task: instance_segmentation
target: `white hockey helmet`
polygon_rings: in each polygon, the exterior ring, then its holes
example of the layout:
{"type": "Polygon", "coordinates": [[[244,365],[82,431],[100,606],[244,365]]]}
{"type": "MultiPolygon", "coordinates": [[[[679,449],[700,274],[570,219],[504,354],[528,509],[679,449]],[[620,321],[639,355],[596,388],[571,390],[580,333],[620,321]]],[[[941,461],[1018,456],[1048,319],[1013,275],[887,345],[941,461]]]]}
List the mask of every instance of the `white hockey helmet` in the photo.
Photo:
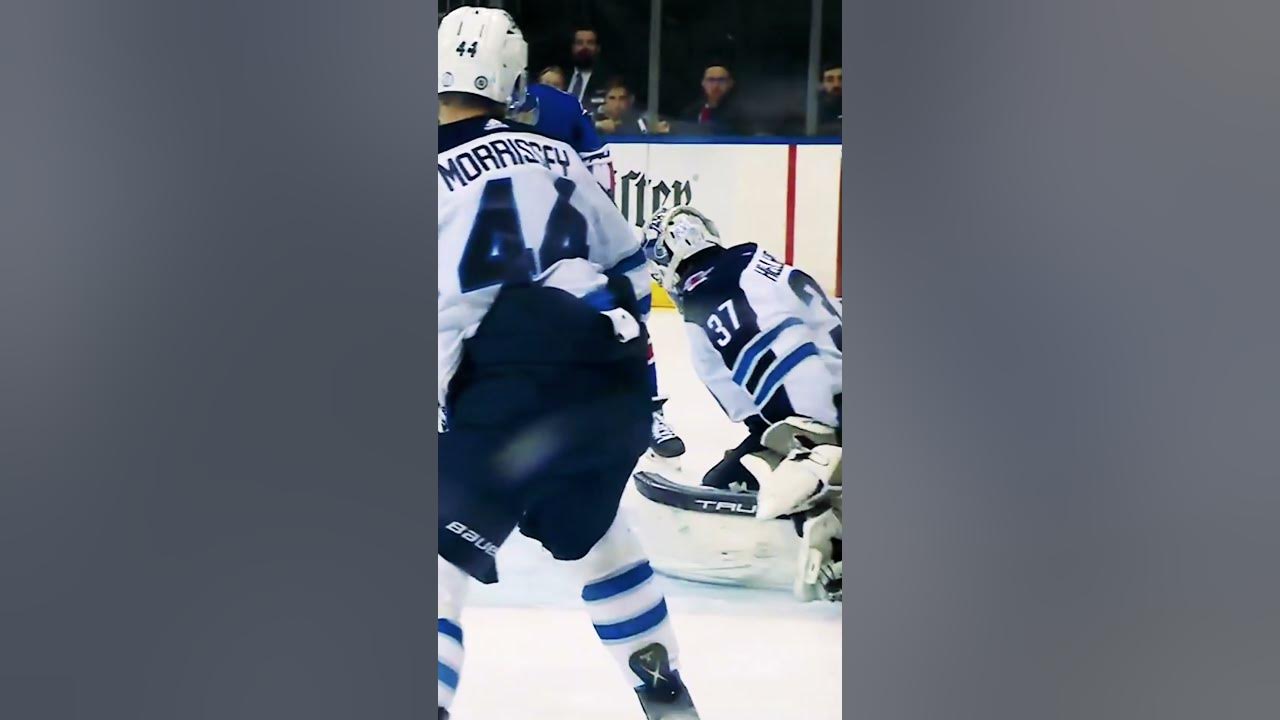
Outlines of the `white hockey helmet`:
{"type": "Polygon", "coordinates": [[[702,213],[691,206],[683,205],[660,211],[651,218],[645,227],[643,239],[643,249],[650,263],[651,276],[669,293],[675,293],[680,279],[677,275],[677,269],[684,260],[709,247],[726,247],[715,224],[702,213]]]}
{"type": "Polygon", "coordinates": [[[438,30],[438,93],[455,92],[475,95],[489,99],[509,108],[521,104],[525,96],[528,47],[521,31],[510,14],[503,10],[494,8],[462,7],[451,12],[442,20],[438,30]]]}

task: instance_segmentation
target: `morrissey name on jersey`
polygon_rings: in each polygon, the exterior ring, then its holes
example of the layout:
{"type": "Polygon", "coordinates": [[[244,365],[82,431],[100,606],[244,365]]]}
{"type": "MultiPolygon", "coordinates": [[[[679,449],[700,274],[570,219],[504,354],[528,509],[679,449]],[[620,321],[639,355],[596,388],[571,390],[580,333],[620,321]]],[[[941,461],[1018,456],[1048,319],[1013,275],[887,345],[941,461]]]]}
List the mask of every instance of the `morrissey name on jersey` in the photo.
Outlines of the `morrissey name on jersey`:
{"type": "Polygon", "coordinates": [[[449,158],[447,164],[438,162],[438,171],[449,192],[467,186],[486,172],[533,163],[553,170],[558,168],[562,175],[569,175],[570,155],[566,149],[555,144],[539,142],[523,138],[495,138],[461,152],[449,158]]]}

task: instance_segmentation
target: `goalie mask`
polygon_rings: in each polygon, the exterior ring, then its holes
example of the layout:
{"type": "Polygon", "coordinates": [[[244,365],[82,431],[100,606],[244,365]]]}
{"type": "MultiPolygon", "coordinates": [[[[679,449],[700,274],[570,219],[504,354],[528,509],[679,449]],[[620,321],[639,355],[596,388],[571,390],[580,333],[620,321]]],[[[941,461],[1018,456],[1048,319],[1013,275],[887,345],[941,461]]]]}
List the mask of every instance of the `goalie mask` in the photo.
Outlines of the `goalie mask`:
{"type": "Polygon", "coordinates": [[[677,271],[683,261],[704,249],[725,246],[714,223],[695,208],[685,205],[661,211],[651,218],[645,228],[643,242],[644,251],[650,263],[650,272],[654,280],[669,293],[676,293],[680,280],[677,271]]]}
{"type": "Polygon", "coordinates": [[[480,96],[498,103],[510,109],[520,106],[525,100],[528,46],[512,16],[503,10],[492,8],[465,7],[452,11],[442,20],[438,30],[438,93],[456,92],[480,96]]]}

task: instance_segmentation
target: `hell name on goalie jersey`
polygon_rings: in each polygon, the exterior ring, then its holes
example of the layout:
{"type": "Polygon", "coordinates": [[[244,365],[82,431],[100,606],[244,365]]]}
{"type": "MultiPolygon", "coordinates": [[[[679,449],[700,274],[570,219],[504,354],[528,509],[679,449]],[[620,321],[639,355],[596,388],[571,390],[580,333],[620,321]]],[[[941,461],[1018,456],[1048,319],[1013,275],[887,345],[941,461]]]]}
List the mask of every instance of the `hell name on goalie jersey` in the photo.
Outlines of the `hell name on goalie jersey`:
{"type": "Polygon", "coordinates": [[[803,571],[798,595],[839,596],[830,581],[839,577],[839,544],[831,542],[841,534],[840,477],[842,414],[842,319],[839,311],[809,274],[782,262],[752,242],[731,246],[723,241],[713,221],[692,207],[680,206],[658,213],[645,227],[644,246],[655,279],[670,293],[685,323],[696,373],[732,421],[746,423],[749,436],[703,477],[703,485],[758,493],[757,518],[793,516],[806,543],[805,560],[817,563],[803,571]]]}

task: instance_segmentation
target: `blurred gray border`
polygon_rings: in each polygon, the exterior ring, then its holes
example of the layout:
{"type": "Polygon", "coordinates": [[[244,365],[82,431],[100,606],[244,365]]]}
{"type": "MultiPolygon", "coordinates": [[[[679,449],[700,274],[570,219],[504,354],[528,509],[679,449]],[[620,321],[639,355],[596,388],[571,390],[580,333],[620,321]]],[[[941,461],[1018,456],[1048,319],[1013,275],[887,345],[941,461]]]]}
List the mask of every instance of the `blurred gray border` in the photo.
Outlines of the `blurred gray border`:
{"type": "MultiPolygon", "coordinates": [[[[439,483],[438,452],[438,434],[431,434],[428,442],[430,463],[424,478],[428,491],[429,505],[424,516],[438,527],[439,483]]],[[[436,25],[432,27],[427,44],[430,50],[430,72],[426,74],[424,86],[429,97],[429,105],[432,121],[437,121],[439,103],[437,93],[428,85],[436,80],[437,74],[436,64],[438,60],[436,25]]],[[[427,192],[433,211],[432,217],[438,221],[438,185],[430,184],[435,178],[435,174],[430,175],[427,192]]],[[[439,253],[434,251],[430,253],[431,259],[431,283],[438,291],[439,253]]],[[[438,132],[433,127],[429,146],[433,158],[438,157],[438,132]]],[[[429,326],[433,335],[438,335],[438,314],[432,314],[429,326]]],[[[430,534],[430,550],[438,553],[438,534],[430,534]]],[[[433,227],[431,236],[426,240],[434,249],[438,244],[438,238],[433,227]]],[[[430,585],[438,594],[438,576],[433,576],[430,585]]],[[[433,650],[438,658],[438,632],[434,637],[433,650]]],[[[433,684],[432,694],[438,704],[438,692],[433,684]]],[[[431,676],[423,678],[424,682],[435,676],[434,672],[431,676]]]]}
{"type": "Polygon", "coordinates": [[[431,717],[430,550],[436,486],[429,270],[435,256],[430,166],[434,153],[434,9],[416,0],[175,2],[158,0],[10,0],[0,5],[0,515],[0,718],[31,720],[409,719],[431,717]]]}
{"type": "Polygon", "coordinates": [[[846,715],[864,720],[1280,718],[1280,454],[1280,322],[1280,186],[1279,5],[1244,1],[896,1],[851,3],[845,14],[845,99],[846,543],[846,715]]]}
{"type": "MultiPolygon", "coordinates": [[[[854,162],[847,147],[842,147],[840,191],[841,195],[841,280],[842,296],[841,305],[845,320],[845,352],[849,352],[851,339],[856,343],[858,334],[847,331],[851,328],[847,299],[854,287],[856,253],[853,241],[855,224],[851,220],[855,203],[850,200],[852,184],[844,181],[854,171],[854,162]]],[[[842,716],[847,719],[865,717],[858,713],[849,689],[854,685],[851,677],[856,668],[850,661],[857,649],[852,633],[848,629],[847,621],[851,613],[849,603],[856,603],[856,568],[846,564],[846,585],[850,590],[842,607],[842,716]]],[[[845,82],[842,100],[842,114],[845,119],[842,131],[846,138],[850,130],[849,120],[851,107],[849,73],[851,55],[850,44],[855,35],[855,13],[850,12],[855,3],[842,0],[842,62],[845,69],[845,82]]],[[[846,359],[843,365],[844,411],[847,418],[851,408],[856,413],[857,382],[855,366],[846,359]]],[[[857,497],[856,475],[846,470],[844,474],[852,491],[850,496],[857,497]]]]}

